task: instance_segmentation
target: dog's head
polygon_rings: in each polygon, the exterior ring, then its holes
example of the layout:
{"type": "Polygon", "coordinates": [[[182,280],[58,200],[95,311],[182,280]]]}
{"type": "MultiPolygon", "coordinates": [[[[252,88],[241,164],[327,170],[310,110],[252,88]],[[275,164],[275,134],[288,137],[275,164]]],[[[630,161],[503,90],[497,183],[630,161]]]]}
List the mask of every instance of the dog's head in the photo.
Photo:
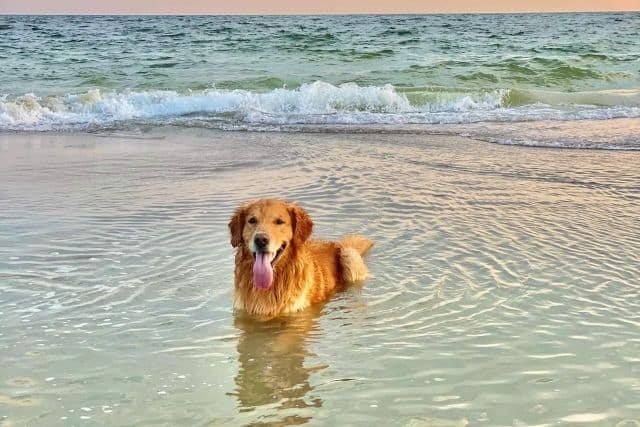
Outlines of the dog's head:
{"type": "Polygon", "coordinates": [[[291,251],[295,251],[306,241],[312,232],[313,224],[309,216],[304,209],[294,204],[280,200],[264,199],[245,204],[236,210],[229,223],[232,247],[241,247],[252,253],[254,260],[253,273],[254,285],[264,289],[269,288],[273,282],[273,267],[291,251]]]}

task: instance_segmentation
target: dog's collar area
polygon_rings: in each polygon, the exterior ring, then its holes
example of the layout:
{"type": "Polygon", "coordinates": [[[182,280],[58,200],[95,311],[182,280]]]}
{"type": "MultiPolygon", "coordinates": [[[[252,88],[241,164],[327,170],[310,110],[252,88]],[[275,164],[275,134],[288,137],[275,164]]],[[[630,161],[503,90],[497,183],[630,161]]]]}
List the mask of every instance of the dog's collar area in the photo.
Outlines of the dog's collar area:
{"type": "MultiPolygon", "coordinates": [[[[273,266],[286,247],[288,243],[284,242],[283,243],[280,247],[276,252],[274,257],[271,261],[271,265],[273,266]]],[[[258,252],[252,252],[253,258],[255,262],[256,259],[256,253],[258,252]]]]}

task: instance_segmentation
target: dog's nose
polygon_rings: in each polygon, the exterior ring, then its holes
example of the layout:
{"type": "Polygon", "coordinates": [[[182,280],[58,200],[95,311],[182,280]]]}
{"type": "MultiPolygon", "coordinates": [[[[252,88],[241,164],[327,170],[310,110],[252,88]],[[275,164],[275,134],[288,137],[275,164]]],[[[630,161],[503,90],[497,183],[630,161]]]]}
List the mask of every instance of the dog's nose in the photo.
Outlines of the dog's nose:
{"type": "Polygon", "coordinates": [[[254,238],[254,243],[256,247],[256,249],[261,250],[265,250],[269,243],[269,241],[268,237],[264,234],[257,234],[254,238]]]}

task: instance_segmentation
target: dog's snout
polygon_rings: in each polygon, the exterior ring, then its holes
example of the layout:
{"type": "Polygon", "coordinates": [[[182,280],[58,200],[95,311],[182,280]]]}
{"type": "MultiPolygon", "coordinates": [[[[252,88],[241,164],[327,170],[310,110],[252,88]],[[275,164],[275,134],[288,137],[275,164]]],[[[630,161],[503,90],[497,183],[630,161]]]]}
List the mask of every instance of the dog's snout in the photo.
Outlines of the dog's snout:
{"type": "Polygon", "coordinates": [[[263,234],[256,234],[254,238],[254,243],[256,247],[256,249],[261,250],[262,250],[266,249],[269,243],[269,239],[267,235],[263,234]]]}

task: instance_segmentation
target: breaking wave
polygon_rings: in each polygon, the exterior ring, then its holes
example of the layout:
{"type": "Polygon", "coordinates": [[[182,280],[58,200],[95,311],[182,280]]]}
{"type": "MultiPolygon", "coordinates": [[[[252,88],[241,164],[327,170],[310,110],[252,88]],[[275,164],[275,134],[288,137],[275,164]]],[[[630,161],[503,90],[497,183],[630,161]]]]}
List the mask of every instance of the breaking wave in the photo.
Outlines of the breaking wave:
{"type": "Polygon", "coordinates": [[[0,130],[85,130],[116,127],[133,122],[137,123],[202,126],[226,129],[233,125],[316,125],[331,124],[356,125],[379,124],[444,124],[490,122],[513,122],[543,120],[566,120],[627,118],[640,117],[640,91],[634,90],[579,92],[570,93],[513,89],[486,91],[461,90],[437,87],[409,88],[395,87],[389,84],[382,86],[362,86],[352,83],[336,85],[316,80],[293,89],[279,88],[264,92],[217,89],[181,92],[164,90],[105,92],[95,89],[85,93],[56,96],[39,96],[32,94],[11,97],[7,95],[0,98],[0,130]]]}

